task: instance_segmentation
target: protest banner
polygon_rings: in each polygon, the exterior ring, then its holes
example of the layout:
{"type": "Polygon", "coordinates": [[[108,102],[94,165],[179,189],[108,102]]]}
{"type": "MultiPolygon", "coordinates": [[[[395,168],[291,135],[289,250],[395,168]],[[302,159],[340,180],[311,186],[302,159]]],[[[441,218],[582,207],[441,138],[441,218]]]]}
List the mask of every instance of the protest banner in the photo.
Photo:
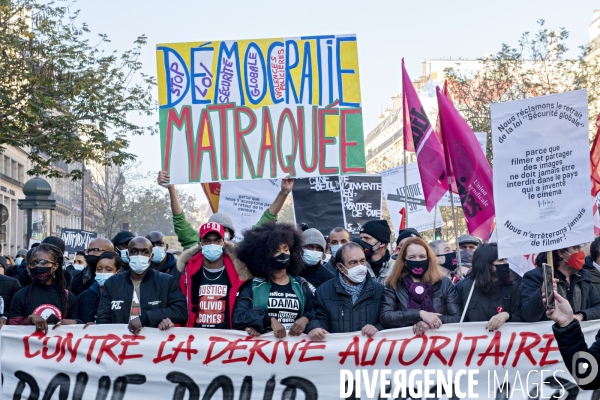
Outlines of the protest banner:
{"type": "Polygon", "coordinates": [[[161,44],[157,45],[157,72],[162,168],[170,173],[171,183],[209,182],[271,178],[343,175],[365,172],[365,159],[356,35],[322,35],[296,38],[282,38],[251,40],[206,41],[183,43],[161,44]]]}
{"type": "Polygon", "coordinates": [[[65,243],[65,252],[71,254],[88,249],[88,246],[91,241],[97,238],[97,233],[78,229],[73,229],[63,228],[61,231],[61,238],[65,243]]]}
{"type": "MultiPolygon", "coordinates": [[[[215,398],[247,400],[252,398],[273,399],[328,399],[351,398],[381,398],[381,387],[395,398],[425,398],[427,391],[439,399],[445,391],[448,398],[511,399],[546,398],[591,399],[594,391],[580,392],[569,373],[571,366],[564,366],[553,335],[550,322],[528,324],[507,322],[494,334],[485,329],[485,322],[446,325],[421,337],[415,337],[410,328],[381,331],[369,340],[358,332],[328,335],[325,342],[311,342],[306,335],[276,339],[272,333],[253,338],[241,331],[175,328],[165,332],[150,328],[143,328],[140,335],[132,335],[124,325],[96,325],[83,330],[81,325],[63,326],[44,334],[35,334],[32,326],[4,326],[2,330],[2,358],[3,391],[5,398],[22,399],[172,399],[209,400],[215,398]]],[[[582,328],[588,343],[592,343],[600,322],[582,322],[582,328]]]]}
{"type": "Polygon", "coordinates": [[[499,251],[500,257],[535,253],[564,248],[593,240],[592,202],[589,196],[591,192],[588,134],[588,113],[587,92],[582,90],[504,103],[492,104],[490,108],[493,144],[494,168],[493,172],[494,196],[496,202],[499,251]]]}
{"type": "MultiPolygon", "coordinates": [[[[441,227],[444,223],[439,209],[428,212],[425,206],[424,195],[421,186],[421,181],[418,168],[417,163],[409,163],[407,167],[408,213],[408,223],[407,228],[414,228],[420,232],[434,228],[434,217],[436,227],[441,227]]],[[[405,207],[404,184],[404,165],[383,171],[379,173],[382,177],[382,188],[395,232],[399,230],[401,219],[400,210],[405,207]]],[[[449,205],[450,199],[448,192],[438,204],[441,205],[449,205]]]]}
{"type": "Polygon", "coordinates": [[[221,184],[217,182],[215,183],[203,183],[202,186],[203,190],[211,208],[212,212],[215,213],[219,212],[219,205],[221,184]]]}
{"type": "Polygon", "coordinates": [[[294,215],[296,224],[306,223],[310,228],[316,228],[324,235],[328,235],[333,228],[338,227],[342,227],[345,225],[344,212],[341,200],[339,177],[329,177],[325,176],[316,178],[296,179],[294,185],[292,192],[294,215]]]}
{"type": "Polygon", "coordinates": [[[220,212],[227,214],[232,220],[235,230],[235,236],[232,241],[240,241],[243,239],[242,230],[249,229],[258,222],[264,211],[270,207],[280,190],[280,180],[260,180],[258,181],[228,182],[221,183],[221,188],[219,206],[220,212]]]}
{"type": "Polygon", "coordinates": [[[373,175],[354,175],[356,176],[340,177],[341,196],[341,200],[344,211],[345,227],[352,235],[358,235],[362,226],[370,220],[382,218],[382,199],[381,176],[373,175]]]}

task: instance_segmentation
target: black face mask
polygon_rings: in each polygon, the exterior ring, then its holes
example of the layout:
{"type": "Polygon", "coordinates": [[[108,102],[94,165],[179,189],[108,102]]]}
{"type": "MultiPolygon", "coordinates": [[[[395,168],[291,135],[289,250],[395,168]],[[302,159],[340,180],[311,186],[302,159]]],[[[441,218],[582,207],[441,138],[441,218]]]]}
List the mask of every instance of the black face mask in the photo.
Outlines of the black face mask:
{"type": "Polygon", "coordinates": [[[422,260],[418,261],[414,260],[406,260],[406,264],[405,265],[411,275],[412,275],[419,278],[423,276],[427,271],[429,267],[429,260],[422,260]]]}
{"type": "Polygon", "coordinates": [[[505,264],[501,264],[495,265],[496,269],[496,274],[500,282],[508,282],[510,279],[510,270],[509,265],[510,264],[506,263],[505,264]]]}
{"type": "Polygon", "coordinates": [[[374,245],[370,245],[370,244],[361,239],[358,243],[363,249],[365,256],[367,260],[371,260],[375,252],[374,247],[379,244],[379,242],[374,245]]]}
{"type": "Polygon", "coordinates": [[[458,266],[457,261],[457,256],[456,251],[452,251],[452,252],[445,254],[441,255],[445,257],[444,263],[441,266],[451,271],[455,271],[458,266]]]}
{"type": "Polygon", "coordinates": [[[282,253],[277,256],[271,258],[271,266],[276,270],[280,270],[287,269],[290,263],[290,259],[291,259],[290,255],[289,255],[285,253],[282,253]]]}
{"type": "Polygon", "coordinates": [[[85,258],[88,266],[89,266],[95,271],[97,263],[98,263],[99,259],[100,256],[94,255],[86,255],[85,258]]]}

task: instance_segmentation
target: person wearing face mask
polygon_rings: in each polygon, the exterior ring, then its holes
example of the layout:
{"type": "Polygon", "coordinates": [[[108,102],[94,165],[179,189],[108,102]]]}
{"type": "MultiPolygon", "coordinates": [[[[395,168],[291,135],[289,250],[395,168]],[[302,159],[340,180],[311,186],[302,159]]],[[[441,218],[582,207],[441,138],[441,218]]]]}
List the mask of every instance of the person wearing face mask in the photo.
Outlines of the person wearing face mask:
{"type": "Polygon", "coordinates": [[[167,330],[178,324],[184,324],[187,319],[187,309],[185,299],[175,279],[170,275],[161,273],[150,268],[150,258],[152,254],[152,243],[144,237],[135,237],[129,242],[127,255],[129,259],[130,271],[115,275],[105,281],[98,309],[96,324],[128,324],[128,330],[135,335],[139,334],[143,327],[159,328],[161,330],[167,330]]]}
{"type": "Polygon", "coordinates": [[[305,279],[298,276],[304,264],[302,258],[302,235],[297,227],[290,224],[269,222],[253,229],[244,231],[244,239],[238,246],[238,256],[246,265],[255,278],[242,285],[233,315],[234,329],[244,330],[251,336],[257,336],[268,331],[273,331],[275,337],[298,336],[306,331],[306,326],[314,316],[313,306],[315,288],[305,279]]]}
{"type": "Polygon", "coordinates": [[[335,227],[330,233],[328,238],[329,240],[329,245],[331,249],[331,257],[329,261],[324,264],[325,269],[332,273],[334,275],[336,275],[338,270],[336,264],[335,259],[337,251],[345,244],[351,241],[350,233],[346,229],[342,227],[335,227]]]}
{"type": "Polygon", "coordinates": [[[456,289],[450,280],[444,277],[436,260],[435,254],[423,239],[416,237],[411,237],[405,242],[400,251],[391,274],[387,277],[385,282],[386,286],[381,306],[380,319],[382,325],[385,329],[412,326],[415,335],[421,335],[427,330],[440,328],[442,324],[459,322],[462,310],[462,306],[456,289]]]}
{"type": "Polygon", "coordinates": [[[75,255],[75,257],[72,263],[68,265],[65,269],[65,276],[68,275],[70,276],[70,281],[71,283],[78,274],[80,274],[87,264],[85,258],[85,252],[79,250],[75,255]]]}
{"type": "Polygon", "coordinates": [[[77,296],[85,290],[89,289],[94,283],[96,264],[99,258],[99,256],[106,252],[115,252],[114,246],[112,242],[105,238],[97,238],[89,242],[86,252],[86,267],[78,274],[73,279],[70,288],[71,291],[77,296]]]}
{"type": "Polygon", "coordinates": [[[299,274],[316,288],[317,288],[335,276],[323,266],[324,254],[324,250],[326,246],[326,242],[324,237],[321,232],[314,228],[310,228],[303,232],[303,255],[304,267],[299,274]]]}
{"type": "MultiPolygon", "coordinates": [[[[199,241],[199,232],[195,230],[186,218],[182,208],[179,202],[177,191],[175,185],[169,183],[170,178],[167,171],[160,171],[158,175],[157,183],[164,188],[168,189],[175,233],[179,242],[184,250],[195,247],[199,241]]],[[[254,227],[259,226],[264,223],[272,221],[277,221],[278,215],[293,187],[294,182],[293,178],[287,177],[281,180],[281,190],[269,208],[265,210],[259,220],[254,227]]],[[[231,218],[227,215],[223,213],[216,213],[211,216],[208,222],[215,222],[221,225],[225,228],[226,232],[224,235],[224,241],[233,241],[235,234],[235,230],[231,218]]]]}
{"type": "Polygon", "coordinates": [[[444,240],[437,240],[429,243],[430,248],[433,250],[436,255],[437,262],[441,269],[442,274],[449,279],[455,284],[459,279],[458,275],[455,272],[458,266],[457,255],[456,251],[453,251],[448,243],[444,240]]]}
{"type": "MultiPolygon", "coordinates": [[[[588,271],[582,268],[586,257],[579,245],[552,251],[554,267],[554,278],[557,279],[556,289],[561,296],[569,302],[574,312],[575,317],[579,322],[583,321],[600,319],[600,297],[594,288],[588,271]]],[[[542,268],[534,268],[524,274],[521,285],[521,291],[522,305],[521,310],[523,321],[528,322],[548,321],[549,319],[546,313],[546,309],[542,301],[543,281],[543,273],[542,268]]],[[[537,255],[535,262],[538,267],[547,262],[547,253],[543,252],[537,255]]]]}
{"type": "Polygon", "coordinates": [[[18,280],[18,268],[22,265],[20,264],[25,264],[25,259],[27,254],[27,250],[25,249],[20,249],[17,253],[15,257],[15,262],[13,267],[9,267],[6,274],[7,275],[14,278],[18,280]]]}
{"type": "Polygon", "coordinates": [[[225,230],[223,226],[214,222],[209,222],[200,226],[200,243],[196,246],[183,252],[178,261],[177,265],[181,274],[179,285],[187,300],[188,315],[186,326],[191,327],[214,329],[232,329],[232,315],[236,302],[236,295],[242,283],[252,277],[249,271],[236,257],[234,244],[224,240],[225,230]]]}
{"type": "Polygon", "coordinates": [[[67,325],[81,323],[77,320],[78,312],[76,297],[68,291],[62,266],[63,260],[63,252],[56,246],[49,243],[43,243],[32,249],[27,259],[27,267],[32,281],[30,285],[19,290],[15,295],[11,303],[8,322],[11,325],[35,325],[37,332],[47,333],[49,324],[67,325]]]}
{"type": "Polygon", "coordinates": [[[129,241],[135,237],[133,233],[129,231],[119,231],[114,237],[111,241],[114,247],[115,251],[120,257],[124,264],[123,268],[127,271],[129,262],[127,252],[129,241]]]}
{"type": "Polygon", "coordinates": [[[473,255],[471,273],[462,281],[458,290],[465,313],[464,322],[487,321],[486,329],[493,332],[506,322],[522,322],[521,313],[521,298],[520,287],[514,280],[514,275],[505,259],[498,259],[497,243],[490,243],[478,246],[473,255]]]}
{"type": "Polygon", "coordinates": [[[360,241],[358,242],[363,248],[368,263],[367,266],[369,272],[378,282],[383,283],[392,270],[393,266],[391,260],[391,256],[386,246],[390,243],[391,234],[391,230],[386,220],[372,220],[364,224],[360,231],[360,241]]]}
{"type": "Polygon", "coordinates": [[[367,337],[371,337],[379,331],[383,330],[383,326],[379,322],[379,317],[381,302],[384,291],[384,286],[373,279],[367,271],[366,260],[362,247],[351,241],[340,248],[336,256],[336,264],[338,271],[335,278],[317,288],[315,298],[315,317],[308,325],[309,337],[314,341],[320,341],[325,340],[325,335],[331,333],[360,332],[367,337]]]}
{"type": "Polygon", "coordinates": [[[98,306],[106,280],[114,275],[121,272],[122,262],[119,256],[113,252],[105,252],[100,256],[96,265],[95,278],[95,283],[88,289],[84,291],[77,297],[79,318],[84,324],[95,323],[98,312],[98,306]]]}
{"type": "Polygon", "coordinates": [[[151,261],[150,267],[160,272],[168,274],[174,277],[177,283],[179,282],[181,274],[177,267],[177,260],[173,254],[167,252],[168,248],[168,244],[166,243],[164,234],[158,231],[154,231],[149,233],[146,237],[153,245],[151,261]]]}

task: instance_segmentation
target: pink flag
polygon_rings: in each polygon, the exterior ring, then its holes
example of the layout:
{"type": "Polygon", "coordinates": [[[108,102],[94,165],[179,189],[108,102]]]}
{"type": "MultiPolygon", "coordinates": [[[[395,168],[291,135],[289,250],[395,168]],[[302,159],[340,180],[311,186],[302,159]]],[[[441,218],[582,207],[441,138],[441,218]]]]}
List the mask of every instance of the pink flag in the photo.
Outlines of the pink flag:
{"type": "Polygon", "coordinates": [[[437,87],[437,94],[441,133],[446,154],[446,161],[452,166],[452,170],[458,189],[469,233],[477,237],[488,238],[490,234],[495,215],[495,210],[493,196],[492,170],[480,147],[475,135],[467,123],[455,108],[450,100],[437,87]]]}
{"type": "Polygon", "coordinates": [[[402,60],[403,103],[404,121],[404,146],[407,151],[415,151],[423,189],[427,210],[431,211],[445,194],[448,190],[448,186],[444,161],[444,152],[440,142],[423,108],[404,66],[404,60],[402,60]]]}

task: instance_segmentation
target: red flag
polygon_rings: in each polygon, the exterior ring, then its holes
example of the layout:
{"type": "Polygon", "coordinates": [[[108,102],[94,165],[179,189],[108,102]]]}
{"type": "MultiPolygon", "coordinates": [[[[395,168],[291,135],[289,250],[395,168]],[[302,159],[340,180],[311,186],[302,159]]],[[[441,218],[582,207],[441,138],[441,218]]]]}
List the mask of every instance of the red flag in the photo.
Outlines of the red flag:
{"type": "Polygon", "coordinates": [[[444,150],[446,154],[446,163],[451,166],[455,177],[469,233],[482,238],[489,238],[495,215],[495,211],[493,195],[492,170],[480,147],[475,135],[469,126],[447,97],[437,87],[437,95],[441,132],[444,144],[444,150]]]}
{"type": "Polygon", "coordinates": [[[592,189],[591,193],[593,197],[597,196],[598,192],[600,192],[600,145],[599,141],[600,133],[600,113],[596,120],[596,125],[598,129],[590,152],[591,175],[592,185],[592,189]]]}
{"type": "Polygon", "coordinates": [[[439,140],[432,127],[404,66],[404,60],[402,60],[403,104],[404,121],[403,125],[405,149],[410,150],[411,145],[416,154],[427,211],[431,211],[445,194],[448,190],[443,149],[439,140]]]}
{"type": "Polygon", "coordinates": [[[399,231],[404,230],[406,227],[406,211],[405,207],[401,207],[403,208],[398,212],[401,214],[401,220],[400,224],[399,231]]]}

